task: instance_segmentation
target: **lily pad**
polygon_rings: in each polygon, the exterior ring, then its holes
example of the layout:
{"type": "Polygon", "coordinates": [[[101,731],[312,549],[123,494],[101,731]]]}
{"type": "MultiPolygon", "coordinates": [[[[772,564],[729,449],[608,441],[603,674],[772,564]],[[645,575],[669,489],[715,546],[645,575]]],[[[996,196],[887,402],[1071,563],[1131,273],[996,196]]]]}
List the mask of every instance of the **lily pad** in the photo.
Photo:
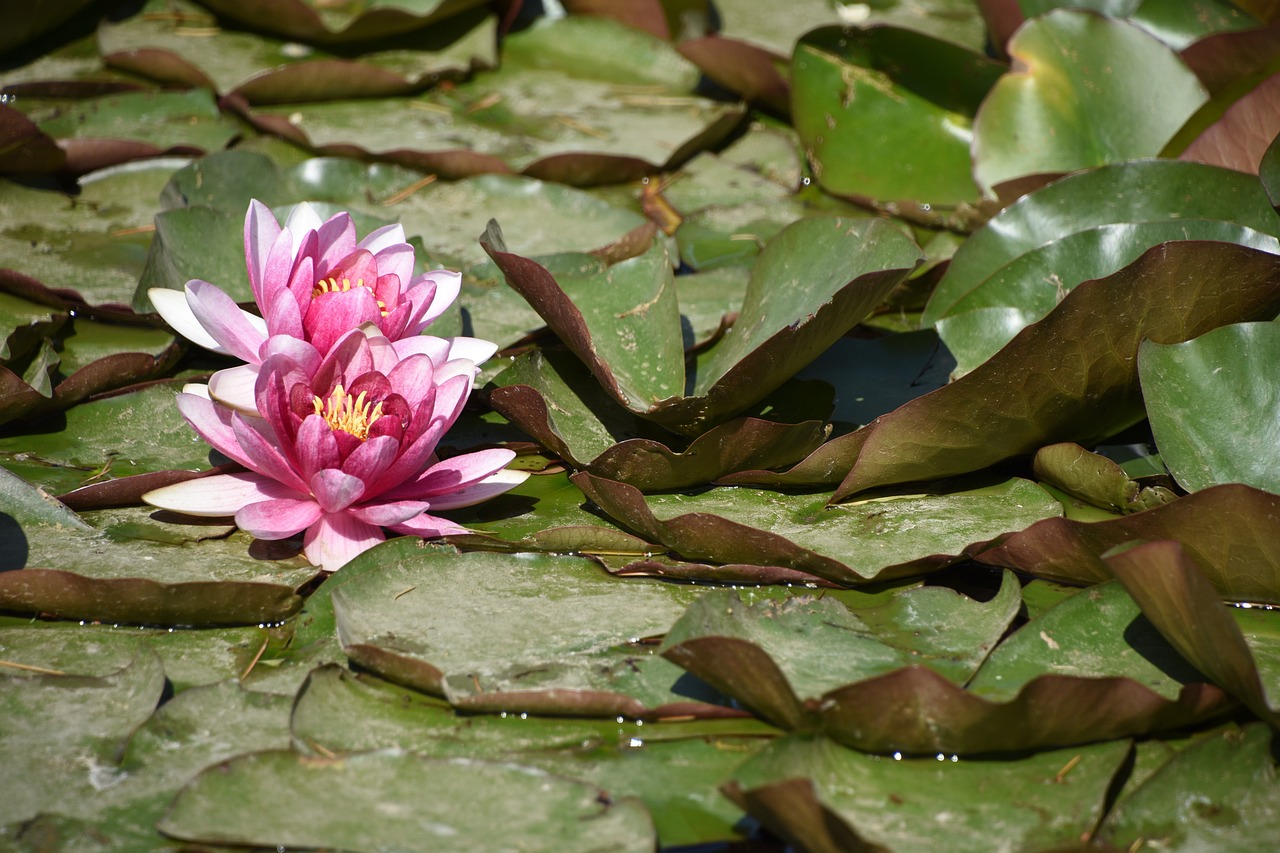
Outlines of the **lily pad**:
{"type": "Polygon", "coordinates": [[[866,755],[842,747],[822,737],[791,736],[775,743],[736,771],[725,793],[796,848],[827,853],[842,851],[923,851],[935,849],[943,836],[950,851],[990,851],[995,838],[1020,849],[1066,849],[1088,835],[1104,812],[1107,790],[1130,750],[1126,741],[1040,753],[1011,760],[957,758],[945,755],[911,758],[866,755]]]}
{"type": "Polygon", "coordinates": [[[345,849],[392,848],[407,851],[436,851],[443,842],[455,851],[483,851],[515,846],[542,851],[648,851],[654,849],[654,829],[646,809],[634,799],[610,803],[595,787],[523,766],[459,759],[432,759],[394,750],[323,759],[282,751],[257,752],[238,757],[201,774],[179,794],[158,827],[167,835],[190,842],[255,846],[330,847],[345,849]]]}
{"type": "Polygon", "coordinates": [[[292,102],[406,94],[444,80],[460,80],[476,65],[495,65],[496,19],[481,9],[456,17],[418,37],[413,50],[393,48],[362,52],[357,60],[315,48],[264,36],[218,28],[216,18],[193,3],[150,0],[138,14],[119,22],[105,22],[98,31],[98,44],[107,65],[171,84],[211,88],[224,95],[234,93],[253,103],[292,102]]]}
{"type": "Polygon", "coordinates": [[[975,557],[983,563],[1021,569],[1038,576],[1069,583],[1098,583],[1111,578],[1100,558],[1108,550],[1135,540],[1171,540],[1180,542],[1222,597],[1229,600],[1280,603],[1280,555],[1275,544],[1279,540],[1280,496],[1241,485],[1224,485],[1203,490],[1166,505],[1109,521],[1089,523],[1056,518],[1037,523],[975,557]]]}
{"type": "Polygon", "coordinates": [[[1173,134],[1208,99],[1206,90],[1173,50],[1133,24],[1085,11],[1055,10],[1026,22],[1006,46],[1014,61],[1014,70],[995,85],[974,121],[974,175],[984,192],[992,193],[997,184],[1028,175],[1065,172],[1158,154],[1173,134]],[[1088,124],[1080,122],[1079,115],[1089,115],[1088,124]]]}
{"type": "Polygon", "coordinates": [[[264,3],[253,0],[210,0],[204,5],[219,15],[237,22],[249,29],[268,32],[306,43],[326,45],[342,45],[369,41],[422,29],[445,22],[455,16],[481,5],[481,0],[374,0],[356,7],[337,6],[306,0],[270,0],[264,3]]]}
{"type": "Polygon", "coordinates": [[[1276,768],[1272,746],[1274,731],[1265,725],[1255,724],[1206,737],[1177,753],[1143,783],[1118,802],[1099,827],[1098,840],[1122,848],[1158,838],[1165,850],[1178,851],[1203,849],[1243,851],[1267,846],[1280,828],[1280,810],[1275,806],[1280,796],[1276,786],[1276,768]]]}
{"type": "Polygon", "coordinates": [[[685,558],[793,568],[848,586],[936,570],[951,564],[966,547],[1024,527],[1030,520],[1059,515],[1062,506],[1031,482],[1016,479],[994,486],[946,495],[916,495],[827,506],[826,496],[778,494],[749,489],[719,488],[692,495],[673,494],[645,496],[631,486],[580,472],[571,478],[606,514],[643,536],[664,545],[685,558]]]}
{"type": "Polygon", "coordinates": [[[479,553],[455,554],[423,552],[417,542],[401,538],[367,552],[352,563],[376,561],[379,568],[338,586],[332,593],[340,638],[351,659],[388,679],[446,698],[457,707],[473,710],[646,717],[685,713],[717,716],[729,710],[709,703],[719,698],[703,685],[677,683],[681,672],[638,641],[664,631],[699,591],[693,587],[613,579],[585,558],[479,553]],[[502,623],[505,640],[499,647],[473,629],[479,620],[502,623]]]}
{"type": "Polygon", "coordinates": [[[971,49],[903,28],[881,26],[864,28],[823,28],[807,34],[798,44],[792,61],[793,117],[818,182],[825,190],[921,220],[962,222],[974,214],[956,208],[977,203],[980,192],[972,177],[969,151],[972,122],[981,101],[1004,71],[1004,66],[971,49]]]}
{"type": "Polygon", "coordinates": [[[1280,353],[1280,325],[1273,323],[1242,323],[1221,327],[1184,343],[1163,346],[1146,341],[1139,351],[1138,367],[1149,417],[1161,457],[1179,484],[1192,491],[1223,483],[1242,483],[1272,492],[1280,492],[1280,465],[1274,451],[1280,439],[1280,387],[1269,381],[1267,368],[1280,353]],[[1235,427],[1244,422],[1250,425],[1245,431],[1235,427]]]}
{"type": "Polygon", "coordinates": [[[1177,498],[1170,482],[1141,482],[1131,478],[1119,464],[1106,457],[1071,443],[1062,443],[1041,448],[1034,457],[1033,466],[1038,479],[1056,486],[1071,495],[1113,512],[1133,513],[1170,503],[1177,498]]]}
{"type": "MultiPolygon", "coordinates": [[[[831,217],[800,220],[775,238],[758,260],[733,332],[712,349],[693,376],[685,380],[688,395],[676,394],[652,403],[652,396],[627,391],[626,376],[661,368],[653,362],[658,355],[623,343],[625,362],[613,365],[605,360],[596,343],[614,335],[611,327],[593,327],[593,306],[579,307],[545,267],[504,249],[499,231],[491,227],[482,242],[514,288],[520,291],[616,401],[637,414],[682,434],[696,435],[746,409],[783,383],[876,306],[919,260],[919,248],[892,226],[873,220],[849,222],[831,217]],[[858,252],[848,252],[850,243],[857,243],[858,252]]],[[[665,339],[679,347],[679,326],[667,330],[665,339]]],[[[669,269],[657,269],[655,285],[668,280],[669,269]]],[[[662,294],[666,291],[653,287],[646,292],[662,294]]],[[[674,307],[674,292],[668,298],[674,307]]]]}

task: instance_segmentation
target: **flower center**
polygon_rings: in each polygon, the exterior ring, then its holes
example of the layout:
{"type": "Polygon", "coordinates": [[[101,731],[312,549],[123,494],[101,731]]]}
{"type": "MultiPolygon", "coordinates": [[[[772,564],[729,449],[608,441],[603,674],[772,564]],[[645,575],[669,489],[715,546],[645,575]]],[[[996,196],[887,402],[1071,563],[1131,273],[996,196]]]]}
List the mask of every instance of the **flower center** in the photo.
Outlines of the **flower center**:
{"type": "Polygon", "coordinates": [[[313,299],[327,293],[342,292],[348,292],[354,287],[367,289],[374,297],[382,316],[387,317],[388,313],[385,303],[377,297],[373,289],[364,283],[364,279],[358,279],[354,286],[347,277],[340,280],[329,278],[318,281],[313,288],[312,295],[313,299]]]}
{"type": "Polygon", "coordinates": [[[348,394],[340,383],[334,389],[326,401],[317,396],[312,397],[315,413],[321,415],[332,429],[345,432],[362,441],[367,440],[371,425],[382,416],[382,402],[366,401],[366,393],[362,392],[354,398],[348,394]]]}

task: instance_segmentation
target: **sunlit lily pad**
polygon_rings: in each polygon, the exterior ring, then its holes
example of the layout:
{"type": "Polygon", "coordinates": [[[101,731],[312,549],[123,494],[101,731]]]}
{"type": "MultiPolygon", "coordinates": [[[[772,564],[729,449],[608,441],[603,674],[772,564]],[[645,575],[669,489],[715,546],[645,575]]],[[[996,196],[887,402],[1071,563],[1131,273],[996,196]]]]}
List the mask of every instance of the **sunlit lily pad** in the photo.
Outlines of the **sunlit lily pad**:
{"type": "Polygon", "coordinates": [[[1012,760],[956,758],[946,755],[912,758],[867,755],[841,747],[824,737],[794,737],[779,740],[738,770],[726,790],[729,796],[798,849],[831,853],[856,850],[924,851],[934,849],[943,837],[948,850],[986,853],[998,839],[1019,849],[1068,849],[1087,835],[1104,812],[1107,791],[1130,749],[1127,741],[1041,753],[1012,760]]]}
{"type": "Polygon", "coordinates": [[[446,698],[457,707],[475,710],[639,717],[660,716],[673,712],[717,716],[728,709],[711,705],[718,697],[704,685],[677,684],[681,671],[638,640],[664,632],[699,591],[695,587],[617,580],[584,558],[475,553],[455,554],[423,552],[418,542],[402,538],[365,553],[350,566],[377,565],[378,571],[365,571],[332,592],[340,639],[351,659],[391,680],[446,698]],[[496,646],[490,637],[474,630],[479,620],[502,625],[504,641],[496,646]]]}
{"type": "Polygon", "coordinates": [[[984,191],[991,192],[997,184],[1027,175],[1065,172],[1154,155],[1208,97],[1203,85],[1170,48],[1135,25],[1083,10],[1055,10],[1027,22],[1007,44],[1015,66],[994,88],[977,115],[974,126],[974,174],[984,191]],[[1083,114],[1090,116],[1087,125],[1078,119],[1083,114]]]}
{"type": "MultiPolygon", "coordinates": [[[[1140,482],[1130,477],[1119,464],[1097,453],[1091,453],[1078,445],[1070,443],[1062,443],[1041,448],[1034,457],[1033,466],[1038,479],[1053,485],[1073,496],[1113,512],[1132,513],[1169,503],[1178,498],[1167,476],[1160,482],[1140,482]]],[[[1145,478],[1149,481],[1160,478],[1145,478]]]]}

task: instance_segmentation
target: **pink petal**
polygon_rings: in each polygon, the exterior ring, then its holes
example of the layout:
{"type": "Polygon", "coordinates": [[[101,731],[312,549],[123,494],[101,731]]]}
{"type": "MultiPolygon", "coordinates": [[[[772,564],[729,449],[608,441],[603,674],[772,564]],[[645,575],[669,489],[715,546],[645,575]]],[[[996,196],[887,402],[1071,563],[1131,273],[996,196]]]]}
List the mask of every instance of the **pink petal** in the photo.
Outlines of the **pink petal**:
{"type": "Polygon", "coordinates": [[[330,277],[329,271],[343,259],[357,249],[356,232],[353,220],[348,213],[343,212],[332,217],[316,229],[319,241],[319,253],[316,264],[317,274],[330,277]]]}
{"type": "MultiPolygon", "coordinates": [[[[391,436],[377,436],[369,439],[350,453],[341,465],[341,471],[357,478],[366,484],[374,483],[386,470],[396,458],[400,449],[399,442],[391,436]]],[[[372,498],[376,493],[366,488],[364,495],[372,498]]]]}
{"type": "MultiPolygon", "coordinates": [[[[373,253],[379,277],[394,276],[398,279],[396,288],[396,297],[402,292],[402,285],[411,280],[415,255],[414,248],[402,240],[397,243],[376,248],[362,244],[362,247],[373,253]]],[[[379,233],[375,231],[366,240],[379,233]]]]}
{"type": "Polygon", "coordinates": [[[498,349],[498,344],[482,339],[460,336],[446,339],[450,344],[448,356],[450,360],[461,359],[468,360],[478,365],[492,358],[498,349]]]}
{"type": "Polygon", "coordinates": [[[250,201],[246,217],[244,231],[244,245],[247,270],[252,290],[259,305],[263,304],[262,282],[265,259],[281,231],[278,221],[266,206],[255,199],[250,201]]]}
{"type": "Polygon", "coordinates": [[[322,226],[320,218],[310,204],[303,202],[294,206],[286,219],[285,226],[292,234],[294,245],[301,248],[308,233],[316,231],[322,226]]]}
{"type": "Polygon", "coordinates": [[[351,508],[347,511],[357,518],[368,523],[380,526],[391,526],[403,523],[426,510],[429,506],[426,501],[397,501],[399,502],[376,503],[351,508]]]}
{"type": "Polygon", "coordinates": [[[309,527],[320,519],[323,513],[314,499],[308,497],[276,499],[257,502],[244,507],[236,513],[235,519],[238,527],[259,539],[276,540],[287,538],[309,527]]]}
{"type": "Polygon", "coordinates": [[[430,280],[436,285],[435,293],[422,317],[422,321],[425,325],[440,316],[457,298],[460,292],[461,284],[461,273],[447,270],[435,270],[424,274],[411,283],[410,290],[419,283],[430,280]]]}
{"type": "Polygon", "coordinates": [[[267,337],[265,321],[240,309],[230,297],[218,288],[204,281],[192,280],[186,286],[186,298],[192,312],[205,330],[229,353],[247,362],[257,363],[259,359],[258,350],[267,337]]]}
{"type": "Polygon", "coordinates": [[[240,446],[232,425],[234,413],[231,409],[214,404],[209,398],[193,393],[180,393],[175,398],[179,411],[201,438],[219,452],[236,462],[250,468],[255,467],[240,446]]]}
{"type": "Polygon", "coordinates": [[[231,516],[247,505],[265,500],[301,496],[291,492],[275,481],[252,472],[218,475],[183,482],[153,490],[141,496],[144,501],[161,509],[202,517],[231,516]]]}
{"type": "Polygon", "coordinates": [[[320,470],[328,468],[338,468],[341,463],[338,445],[331,428],[322,416],[313,414],[303,420],[296,437],[295,448],[301,468],[301,475],[309,481],[320,470]]]}
{"type": "Polygon", "coordinates": [[[263,363],[274,356],[284,356],[296,365],[298,371],[308,377],[314,375],[322,360],[322,355],[311,343],[296,337],[285,335],[271,336],[264,345],[261,351],[263,363]]]}
{"type": "MultiPolygon", "coordinates": [[[[274,244],[271,248],[264,266],[256,297],[259,308],[266,316],[267,324],[272,334],[283,333],[277,330],[285,318],[274,320],[270,316],[282,296],[287,293],[295,260],[295,252],[290,231],[282,231],[274,244]]],[[[293,310],[297,312],[296,302],[293,310]]]]}
{"type": "Polygon", "coordinates": [[[393,346],[399,357],[403,359],[415,354],[427,355],[435,366],[441,364],[448,360],[451,343],[449,339],[426,335],[416,335],[394,340],[393,346]]]}
{"type": "MultiPolygon", "coordinates": [[[[395,223],[377,229],[371,232],[357,244],[359,248],[364,249],[375,255],[390,247],[401,245],[407,246],[405,239],[405,234],[402,224],[395,223]]],[[[412,267],[412,247],[409,247],[410,257],[410,267],[412,267]]]]}
{"type": "Polygon", "coordinates": [[[261,419],[237,415],[233,418],[232,425],[241,450],[247,460],[246,467],[272,478],[297,491],[305,493],[309,491],[308,485],[278,448],[279,442],[268,423],[261,419]]]}
{"type": "Polygon", "coordinates": [[[470,532],[465,528],[455,523],[429,514],[425,512],[401,524],[389,525],[390,529],[398,533],[430,538],[447,535],[464,534],[470,532]]]}
{"type": "Polygon", "coordinates": [[[419,404],[434,391],[436,384],[434,377],[434,368],[429,357],[422,355],[415,355],[402,360],[391,369],[387,376],[395,390],[403,396],[412,408],[416,409],[419,404]]]}
{"type": "Polygon", "coordinates": [[[383,541],[385,537],[379,527],[360,520],[349,513],[325,514],[308,529],[304,541],[304,554],[311,563],[331,572],[336,571],[369,548],[383,541]]]}
{"type": "Polygon", "coordinates": [[[147,293],[154,307],[167,324],[185,338],[206,349],[222,354],[231,353],[209,334],[201,324],[188,303],[185,292],[162,288],[150,288],[147,293]]]}
{"type": "MultiPolygon", "coordinates": [[[[480,483],[501,472],[516,457],[513,451],[500,448],[492,448],[450,458],[436,463],[417,476],[394,489],[383,492],[381,496],[387,500],[408,499],[429,499],[434,507],[440,507],[438,500],[480,483]]],[[[518,480],[513,479],[508,486],[495,494],[513,487],[525,479],[522,475],[518,480]]],[[[456,504],[462,507],[469,504],[456,504]]]]}
{"type": "Polygon", "coordinates": [[[353,287],[350,291],[325,293],[313,298],[306,312],[303,322],[307,337],[320,352],[328,352],[342,336],[366,322],[374,322],[382,316],[376,300],[370,291],[362,287],[353,287]]]}
{"type": "Polygon", "coordinates": [[[507,492],[523,483],[529,476],[529,472],[503,469],[480,481],[451,494],[431,498],[430,502],[432,510],[444,510],[461,508],[480,503],[507,492]]]}
{"type": "Polygon", "coordinates": [[[318,472],[310,478],[311,491],[321,508],[327,513],[340,513],[361,497],[365,491],[365,483],[357,477],[352,476],[336,469],[326,469],[318,472]]]}

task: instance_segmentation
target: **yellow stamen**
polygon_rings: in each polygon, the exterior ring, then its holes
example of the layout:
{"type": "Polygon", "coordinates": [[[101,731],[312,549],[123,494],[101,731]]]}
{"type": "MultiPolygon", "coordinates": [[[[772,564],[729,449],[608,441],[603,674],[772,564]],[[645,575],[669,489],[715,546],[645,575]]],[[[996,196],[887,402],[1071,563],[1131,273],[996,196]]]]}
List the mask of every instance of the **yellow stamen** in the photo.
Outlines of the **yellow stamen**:
{"type": "MultiPolygon", "coordinates": [[[[336,278],[329,278],[318,281],[313,288],[312,295],[313,299],[327,293],[342,292],[349,292],[353,286],[349,279],[343,278],[340,283],[336,278]]],[[[387,317],[388,313],[385,303],[376,297],[376,292],[370,287],[364,283],[363,279],[358,279],[354,287],[367,289],[374,297],[382,316],[387,317]]]]}
{"type": "Polygon", "coordinates": [[[354,398],[347,394],[342,385],[338,384],[326,401],[315,395],[313,401],[315,412],[323,417],[332,429],[345,432],[362,441],[367,440],[371,425],[382,416],[382,402],[374,403],[366,400],[366,392],[362,392],[354,398]]]}

